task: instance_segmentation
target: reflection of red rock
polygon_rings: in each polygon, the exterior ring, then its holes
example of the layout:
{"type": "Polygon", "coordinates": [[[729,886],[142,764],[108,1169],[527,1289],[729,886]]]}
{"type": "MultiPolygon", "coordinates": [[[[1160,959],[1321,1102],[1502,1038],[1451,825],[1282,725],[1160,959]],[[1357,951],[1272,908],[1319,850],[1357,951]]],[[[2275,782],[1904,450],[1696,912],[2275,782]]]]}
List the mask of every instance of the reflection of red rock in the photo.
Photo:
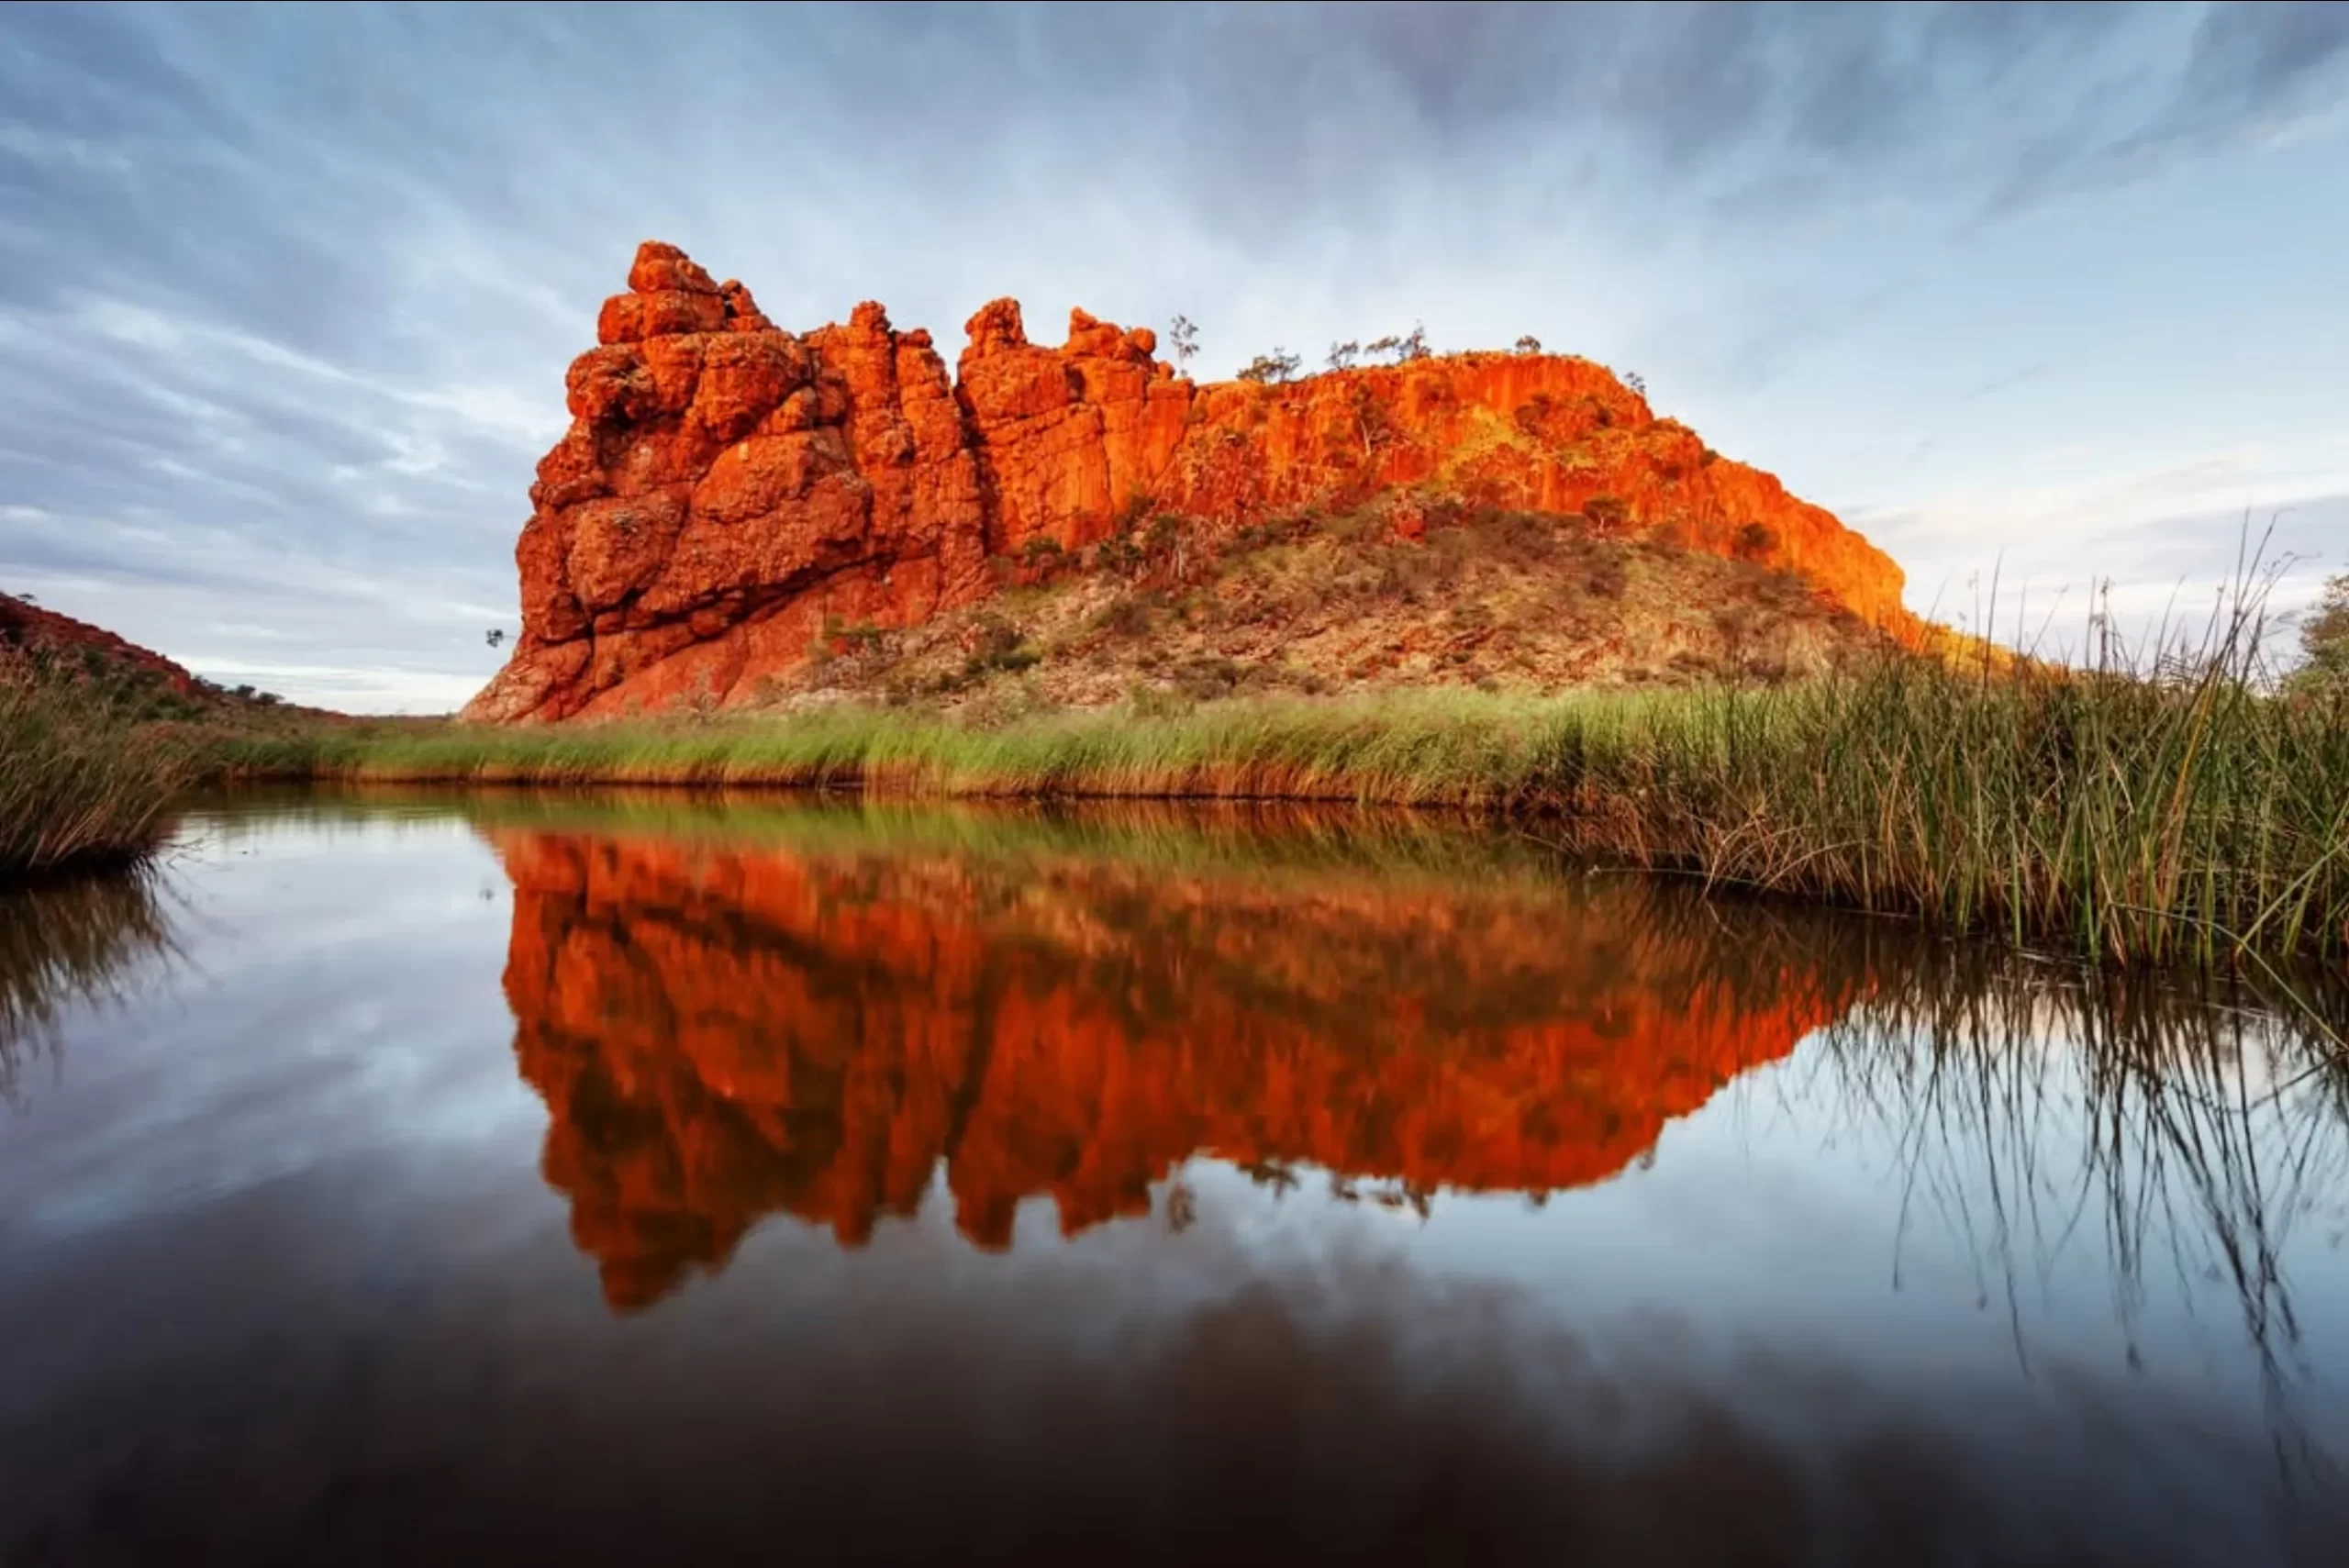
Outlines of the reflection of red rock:
{"type": "Polygon", "coordinates": [[[961,1229],[980,1246],[1006,1245],[1021,1199],[1050,1193],[1065,1232],[1150,1208],[1149,1185],[1196,1151],[1247,1164],[1307,1163],[1408,1186],[1548,1191],[1609,1178],[1736,1073],[1778,1057],[1849,1001],[1851,987],[1797,972],[1713,924],[1685,931],[1642,917],[1636,889],[1531,902],[1322,880],[1299,887],[1149,875],[1087,860],[987,871],[979,862],[700,850],[680,843],[510,833],[498,841],[518,895],[506,982],[522,1072],[550,1104],[545,1174],[572,1199],[576,1240],[599,1260],[615,1306],[647,1305],[695,1266],[720,1266],[750,1225],[772,1211],[825,1223],[853,1245],[885,1215],[912,1215],[943,1159],[961,1229]]]}
{"type": "Polygon", "coordinates": [[[510,664],[466,710],[475,719],[557,718],[662,707],[704,693],[719,701],[753,696],[757,678],[800,663],[827,617],[904,626],[989,592],[985,562],[1045,538],[1072,549],[1108,538],[1119,514],[1137,503],[1208,529],[1427,481],[1477,503],[1589,517],[1606,530],[1671,529],[1691,549],[1790,567],[1864,618],[1905,630],[1898,567],[1827,512],[1790,496],[1772,475],[1719,458],[1598,364],[1557,355],[1470,353],[1318,375],[1292,384],[1193,384],[1155,359],[1155,336],[1072,312],[1065,345],[1030,344],[1017,303],[997,299],[971,317],[953,382],[926,330],[896,331],[877,303],[803,337],[774,328],[739,282],[719,283],[673,247],[648,242],[598,321],[599,344],[569,369],[570,430],[540,464],[531,517],[518,546],[525,624],[510,664]]]}

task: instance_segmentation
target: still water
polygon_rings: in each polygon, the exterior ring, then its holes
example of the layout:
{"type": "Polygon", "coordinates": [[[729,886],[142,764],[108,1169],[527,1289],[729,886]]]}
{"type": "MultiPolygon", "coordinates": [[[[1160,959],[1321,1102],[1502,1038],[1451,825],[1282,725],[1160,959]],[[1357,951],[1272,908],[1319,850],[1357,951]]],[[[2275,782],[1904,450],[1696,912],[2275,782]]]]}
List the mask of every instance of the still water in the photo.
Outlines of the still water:
{"type": "Polygon", "coordinates": [[[2349,1070],[2325,1040],[2326,997],[2101,984],[1854,921],[1563,866],[1529,840],[1420,820],[1230,811],[958,812],[633,798],[440,795],[247,800],[192,813],[161,874],[0,898],[0,1562],[985,1559],[989,1561],[2340,1563],[2349,1537],[2349,1070]]]}

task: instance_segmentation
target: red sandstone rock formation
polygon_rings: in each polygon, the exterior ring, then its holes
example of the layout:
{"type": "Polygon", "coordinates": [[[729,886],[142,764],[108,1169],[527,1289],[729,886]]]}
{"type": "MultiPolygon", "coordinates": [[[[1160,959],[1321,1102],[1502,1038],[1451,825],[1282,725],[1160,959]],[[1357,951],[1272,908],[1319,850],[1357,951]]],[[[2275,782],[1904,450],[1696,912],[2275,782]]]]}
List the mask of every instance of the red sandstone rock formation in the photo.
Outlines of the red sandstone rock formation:
{"type": "Polygon", "coordinates": [[[1621,1171],[1738,1073],[1776,1059],[1856,999],[1861,974],[1822,973],[1823,949],[1732,921],[1671,921],[1639,884],[1553,887],[1542,894],[1399,884],[1359,873],[1190,877],[1069,855],[993,862],[948,855],[824,853],[507,830],[494,836],[516,893],[506,985],[521,1072],[549,1105],[544,1174],[572,1203],[573,1230],[620,1309],[649,1306],[696,1269],[720,1269],[751,1225],[778,1212],[826,1226],[854,1246],[885,1217],[914,1214],[942,1162],[958,1227],[977,1246],[1008,1246],[1021,1201],[1049,1195],[1064,1233],[1152,1210],[1151,1186],[1196,1152],[1268,1171],[1300,1163],[1395,1186],[1395,1197],[1421,1200],[1445,1187],[1539,1193],[1599,1182],[1621,1171]]]}
{"type": "Polygon", "coordinates": [[[1578,515],[1598,532],[1666,534],[1691,549],[1790,568],[1865,619],[1907,634],[1898,567],[1824,510],[1796,499],[1770,474],[1718,457],[1598,365],[1575,358],[1482,351],[1317,375],[1296,383],[1193,384],[1155,359],[1155,336],[1073,312],[1062,348],[1030,343],[1016,302],[995,300],[971,317],[953,381],[926,330],[896,331],[880,305],[859,305],[848,322],[797,336],[772,326],[740,283],[719,283],[674,247],[648,241],[566,381],[573,426],[541,463],[518,549],[524,626],[509,664],[465,710],[469,718],[505,721],[654,711],[686,700],[750,701],[758,678],[801,663],[826,618],[904,627],[991,592],[986,562],[1045,538],[1077,550],[1141,514],[1170,514],[1209,536],[1286,509],[1347,503],[1412,486],[1513,509],[1578,515]]]}

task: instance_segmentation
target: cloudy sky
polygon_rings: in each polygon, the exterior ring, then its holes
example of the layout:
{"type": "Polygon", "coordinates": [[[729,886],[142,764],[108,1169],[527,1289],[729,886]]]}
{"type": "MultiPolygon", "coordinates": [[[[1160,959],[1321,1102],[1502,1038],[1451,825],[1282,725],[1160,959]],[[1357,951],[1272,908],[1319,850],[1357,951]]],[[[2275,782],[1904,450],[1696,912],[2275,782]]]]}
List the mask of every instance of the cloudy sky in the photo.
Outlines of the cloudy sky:
{"type": "Polygon", "coordinates": [[[839,7],[13,5],[0,11],[0,585],[108,626],[217,677],[347,708],[445,710],[495,668],[484,629],[518,621],[511,552],[535,459],[562,428],[562,374],[642,238],[672,239],[803,329],[875,297],[954,352],[974,307],[1008,292],[1050,339],[1073,304],[1127,324],[1193,317],[1210,376],[1278,344],[1304,351],[1422,322],[1437,349],[1503,346],[1521,333],[1644,376],[1656,406],[1862,528],[1907,566],[1915,607],[1974,615],[1974,576],[2076,636],[2101,577],[2124,617],[2206,606],[2250,515],[2295,562],[2277,595],[2287,608],[2349,563],[2349,327],[2340,280],[2349,226],[2349,5],[1480,7],[1432,6],[839,7]]]}

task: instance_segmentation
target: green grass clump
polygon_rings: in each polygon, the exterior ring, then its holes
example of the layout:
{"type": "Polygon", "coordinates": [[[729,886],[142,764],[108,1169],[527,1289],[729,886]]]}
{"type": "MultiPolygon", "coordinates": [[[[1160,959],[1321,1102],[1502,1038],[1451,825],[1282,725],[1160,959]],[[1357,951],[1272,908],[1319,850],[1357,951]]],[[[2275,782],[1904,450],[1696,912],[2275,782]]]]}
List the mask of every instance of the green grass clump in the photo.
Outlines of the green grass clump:
{"type": "Polygon", "coordinates": [[[191,749],[147,727],[129,722],[70,682],[42,678],[18,661],[0,667],[0,880],[83,863],[131,861],[150,851],[161,838],[166,809],[198,773],[191,749]]]}
{"type": "Polygon", "coordinates": [[[419,782],[740,785],[852,788],[912,796],[1292,799],[1466,806],[1497,801],[1533,764],[1537,719],[1555,704],[1443,690],[1340,701],[1230,701],[1150,714],[1130,708],[1045,711],[988,725],[935,710],[847,706],[783,718],[671,725],[633,723],[504,728],[461,726],[385,732],[321,731],[227,741],[215,755],[229,773],[419,782]]]}
{"type": "Polygon", "coordinates": [[[1579,719],[1559,727],[1539,775],[1565,810],[1565,834],[1586,850],[1741,884],[1923,918],[1948,929],[1994,930],[2019,944],[2064,941],[2116,960],[2349,948],[2349,728],[2341,715],[2275,697],[2218,674],[2180,683],[2031,668],[1977,677],[1924,662],[1890,662],[1859,674],[1795,687],[1708,694],[1651,711],[1579,719]]]}

